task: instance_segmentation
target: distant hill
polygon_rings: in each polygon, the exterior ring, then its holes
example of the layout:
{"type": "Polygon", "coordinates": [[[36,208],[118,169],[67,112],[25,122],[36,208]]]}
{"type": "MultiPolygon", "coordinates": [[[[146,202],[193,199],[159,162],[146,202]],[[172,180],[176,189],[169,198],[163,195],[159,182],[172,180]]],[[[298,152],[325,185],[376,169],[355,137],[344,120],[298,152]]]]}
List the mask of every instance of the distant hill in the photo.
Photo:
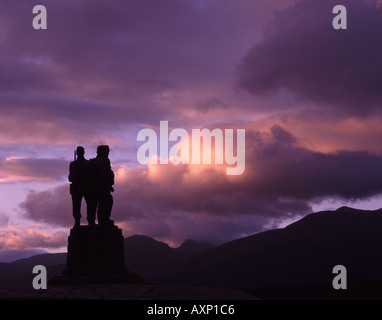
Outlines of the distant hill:
{"type": "Polygon", "coordinates": [[[185,265],[189,259],[195,255],[213,247],[213,245],[207,242],[200,242],[193,240],[187,240],[178,248],[172,248],[166,244],[149,237],[141,235],[135,235],[124,239],[125,261],[126,267],[130,270],[136,272],[149,281],[164,283],[172,283],[173,281],[174,274],[178,273],[185,265]]]}
{"type": "MultiPolygon", "coordinates": [[[[213,247],[212,245],[206,242],[200,242],[193,240],[187,240],[178,248],[171,248],[166,244],[149,237],[141,235],[135,235],[124,239],[125,261],[126,266],[131,272],[135,272],[144,277],[147,281],[163,283],[171,283],[174,274],[179,272],[190,258],[196,254],[213,247]]],[[[32,270],[35,265],[44,265],[47,269],[49,278],[62,274],[62,270],[66,267],[66,253],[58,253],[54,254],[44,253],[21,259],[8,263],[0,263],[0,288],[17,288],[30,287],[33,277],[32,270]]]]}
{"type": "Polygon", "coordinates": [[[43,254],[35,255],[31,257],[22,259],[9,263],[0,263],[0,288],[21,288],[30,287],[34,276],[34,274],[32,274],[32,270],[35,265],[44,265],[47,269],[48,276],[51,277],[58,275],[61,275],[62,271],[66,264],[66,253],[58,253],[54,254],[43,254]]]}
{"type": "Polygon", "coordinates": [[[29,269],[32,269],[35,265],[42,264],[46,267],[48,267],[56,265],[61,265],[66,264],[66,253],[56,253],[52,254],[46,253],[45,254],[41,254],[32,256],[28,258],[25,258],[17,260],[11,263],[11,265],[16,266],[21,266],[25,267],[29,269]]]}
{"type": "Polygon", "coordinates": [[[205,241],[197,241],[189,239],[188,238],[179,248],[175,249],[182,254],[186,259],[188,259],[197,254],[213,248],[215,246],[210,243],[205,241]]]}
{"type": "Polygon", "coordinates": [[[124,239],[125,261],[126,267],[131,271],[136,272],[148,281],[157,281],[162,282],[164,278],[178,270],[185,262],[183,256],[175,249],[170,247],[166,244],[158,241],[146,236],[136,235],[124,239]]]}
{"type": "Polygon", "coordinates": [[[0,261],[3,262],[12,262],[18,259],[31,256],[40,254],[47,253],[46,251],[37,249],[28,249],[24,250],[10,249],[0,249],[0,261]]]}
{"type": "Polygon", "coordinates": [[[382,209],[374,211],[359,210],[346,207],[333,211],[328,211],[313,213],[296,222],[289,225],[285,228],[267,231],[233,241],[199,254],[189,261],[185,269],[179,276],[179,281],[186,284],[201,285],[209,285],[254,288],[289,287],[303,287],[310,286],[323,287],[333,291],[331,284],[334,277],[332,270],[335,265],[343,265],[347,268],[349,285],[361,286],[361,290],[371,290],[382,291],[378,283],[382,281],[382,209]]]}

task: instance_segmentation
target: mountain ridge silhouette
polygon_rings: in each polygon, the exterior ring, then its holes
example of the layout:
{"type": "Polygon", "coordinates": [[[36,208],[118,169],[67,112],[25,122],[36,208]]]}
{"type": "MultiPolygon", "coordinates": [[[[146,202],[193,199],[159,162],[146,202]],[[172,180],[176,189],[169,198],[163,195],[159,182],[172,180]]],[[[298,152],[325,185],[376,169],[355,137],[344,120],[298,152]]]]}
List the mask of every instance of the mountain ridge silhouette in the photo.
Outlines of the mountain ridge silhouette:
{"type": "Polygon", "coordinates": [[[310,214],[299,220],[283,228],[261,232],[254,235],[235,240],[197,255],[191,259],[185,269],[179,276],[181,283],[191,285],[238,287],[245,289],[260,298],[283,299],[382,299],[382,210],[362,210],[345,207],[332,211],[323,211],[310,214]],[[347,269],[348,290],[334,290],[332,283],[334,277],[333,268],[337,265],[343,265],[347,269]]]}
{"type": "MultiPolygon", "coordinates": [[[[373,292],[373,298],[376,294],[382,298],[382,209],[374,210],[363,210],[346,207],[342,207],[337,210],[314,212],[283,228],[265,231],[231,241],[215,247],[209,244],[187,242],[178,248],[172,248],[166,244],[146,236],[136,235],[124,239],[126,265],[132,272],[136,272],[147,280],[172,285],[207,286],[243,288],[250,291],[255,289],[255,295],[260,296],[263,292],[265,297],[309,297],[308,291],[318,290],[320,298],[334,292],[331,282],[335,276],[332,271],[335,265],[344,265],[347,270],[349,286],[348,293],[357,286],[357,296],[364,292],[373,292]],[[187,246],[194,247],[187,255],[187,246]],[[297,295],[287,295],[292,289],[297,295]]],[[[19,268],[27,262],[39,262],[38,255],[9,264],[19,268]]],[[[59,270],[59,265],[52,265],[48,268],[59,270]]],[[[3,262],[0,266],[0,271],[5,268],[3,262]]],[[[4,278],[0,276],[0,288],[4,278]]],[[[15,276],[15,269],[12,276],[8,280],[15,276]]],[[[52,256],[50,262],[55,262],[52,256]]],[[[44,264],[43,258],[40,264],[44,264]]]]}

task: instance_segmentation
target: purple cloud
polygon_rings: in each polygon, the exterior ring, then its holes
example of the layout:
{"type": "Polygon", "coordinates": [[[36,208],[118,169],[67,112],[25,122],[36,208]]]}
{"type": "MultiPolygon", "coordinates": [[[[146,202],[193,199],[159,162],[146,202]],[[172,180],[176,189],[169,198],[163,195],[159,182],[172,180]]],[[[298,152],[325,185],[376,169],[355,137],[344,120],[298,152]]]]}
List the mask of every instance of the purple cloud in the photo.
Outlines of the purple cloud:
{"type": "MultiPolygon", "coordinates": [[[[231,239],[243,234],[253,233],[262,229],[270,219],[286,219],[306,214],[312,211],[309,203],[327,198],[336,198],[348,200],[365,199],[380,194],[382,190],[380,183],[382,177],[381,156],[365,152],[338,152],[326,154],[312,151],[305,148],[298,138],[279,126],[274,126],[269,133],[253,131],[247,133],[247,161],[246,170],[243,176],[234,178],[226,176],[223,171],[213,167],[207,167],[196,169],[190,165],[152,165],[147,168],[139,167],[134,169],[122,168],[117,172],[114,199],[113,218],[124,225],[126,230],[171,238],[182,236],[177,230],[186,230],[189,235],[231,239]],[[203,225],[209,225],[214,232],[209,234],[195,228],[187,229],[187,225],[196,225],[198,221],[203,225]],[[228,231],[230,224],[235,225],[228,231]]],[[[27,218],[63,226],[73,225],[68,187],[64,185],[51,191],[30,193],[22,205],[27,218]]]]}
{"type": "Polygon", "coordinates": [[[0,159],[0,179],[4,182],[37,181],[60,181],[67,173],[64,168],[68,166],[68,161],[56,159],[47,159],[25,158],[15,158],[11,157],[11,158],[0,159]]]}
{"type": "Polygon", "coordinates": [[[294,94],[296,98],[348,112],[354,115],[365,115],[381,109],[382,64],[379,58],[382,54],[382,43],[376,40],[381,35],[382,25],[381,15],[382,9],[362,1],[347,0],[340,3],[347,7],[348,17],[348,30],[334,30],[332,26],[333,13],[331,13],[336,1],[326,1],[304,0],[276,15],[273,25],[264,34],[262,41],[254,45],[242,61],[240,68],[240,83],[242,87],[256,95],[271,95],[282,90],[286,90],[294,94]]]}

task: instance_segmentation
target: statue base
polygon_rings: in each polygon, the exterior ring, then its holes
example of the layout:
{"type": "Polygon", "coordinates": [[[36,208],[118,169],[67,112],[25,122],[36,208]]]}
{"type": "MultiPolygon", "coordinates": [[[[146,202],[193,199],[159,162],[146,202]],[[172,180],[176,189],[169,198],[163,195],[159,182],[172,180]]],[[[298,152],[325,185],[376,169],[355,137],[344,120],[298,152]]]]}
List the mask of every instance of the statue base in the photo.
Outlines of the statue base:
{"type": "Polygon", "coordinates": [[[106,225],[78,226],[71,229],[68,239],[67,266],[63,271],[63,276],[52,279],[51,284],[80,283],[130,282],[129,270],[125,268],[124,255],[124,241],[121,229],[111,223],[106,225]]]}

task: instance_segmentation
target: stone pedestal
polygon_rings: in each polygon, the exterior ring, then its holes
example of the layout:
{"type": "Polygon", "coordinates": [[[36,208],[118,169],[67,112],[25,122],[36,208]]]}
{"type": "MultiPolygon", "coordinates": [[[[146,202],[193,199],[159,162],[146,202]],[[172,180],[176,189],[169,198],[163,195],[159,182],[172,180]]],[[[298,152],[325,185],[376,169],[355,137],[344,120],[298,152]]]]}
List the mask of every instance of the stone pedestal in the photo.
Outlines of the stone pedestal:
{"type": "Polygon", "coordinates": [[[113,225],[95,225],[93,226],[80,226],[71,229],[68,241],[67,267],[64,271],[64,275],[74,275],[78,276],[85,275],[116,275],[123,274],[127,271],[124,267],[124,251],[122,230],[113,225]]]}
{"type": "Polygon", "coordinates": [[[124,250],[122,230],[113,224],[109,225],[79,226],[71,229],[68,241],[67,266],[63,271],[63,276],[56,278],[53,282],[57,284],[62,283],[95,283],[120,282],[129,281],[129,272],[124,263],[124,250]]]}

